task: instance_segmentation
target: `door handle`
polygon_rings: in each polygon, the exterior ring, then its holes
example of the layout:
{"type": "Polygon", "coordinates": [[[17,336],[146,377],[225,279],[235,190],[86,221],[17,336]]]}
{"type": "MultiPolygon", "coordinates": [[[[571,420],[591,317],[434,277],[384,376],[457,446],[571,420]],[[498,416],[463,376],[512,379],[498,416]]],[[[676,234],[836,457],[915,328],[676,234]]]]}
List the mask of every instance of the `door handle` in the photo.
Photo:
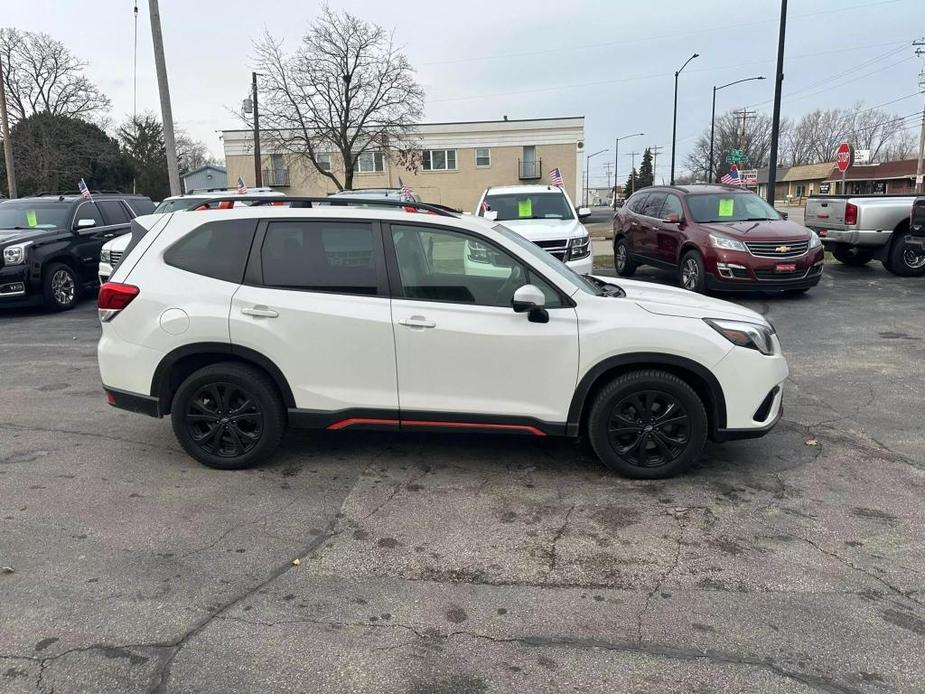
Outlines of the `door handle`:
{"type": "Polygon", "coordinates": [[[246,307],[241,309],[242,314],[243,314],[255,317],[266,318],[275,318],[279,316],[278,312],[265,306],[255,306],[253,307],[246,307]]]}
{"type": "Polygon", "coordinates": [[[412,316],[407,319],[401,319],[398,321],[400,325],[413,328],[433,328],[437,325],[434,321],[428,320],[422,316],[412,316]]]}

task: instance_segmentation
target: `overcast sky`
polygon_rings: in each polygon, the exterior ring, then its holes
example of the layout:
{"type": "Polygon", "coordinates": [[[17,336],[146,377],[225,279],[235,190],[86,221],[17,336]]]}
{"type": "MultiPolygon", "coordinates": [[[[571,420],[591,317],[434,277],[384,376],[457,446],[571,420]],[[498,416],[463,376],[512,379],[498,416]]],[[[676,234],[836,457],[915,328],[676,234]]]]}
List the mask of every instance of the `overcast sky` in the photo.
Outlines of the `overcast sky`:
{"type": "MultiPolygon", "coordinates": [[[[605,184],[604,163],[613,160],[613,137],[643,130],[647,136],[621,143],[620,179],[624,179],[631,161],[624,153],[661,144],[658,173],[667,177],[671,137],[673,73],[694,52],[701,54],[681,74],[678,107],[678,169],[695,136],[709,123],[712,86],[760,74],[769,78],[720,91],[717,111],[748,106],[770,112],[773,93],[779,6],[778,0],[529,0],[390,0],[346,0],[332,4],[394,30],[427,92],[426,121],[480,120],[585,115],[587,152],[611,149],[591,161],[592,184],[605,184]]],[[[847,105],[861,98],[869,107],[896,100],[883,108],[904,116],[923,107],[916,80],[924,61],[915,57],[911,42],[925,34],[925,0],[790,0],[782,114],[791,117],[813,109],[847,105]]],[[[240,126],[232,113],[249,90],[252,40],[265,28],[294,47],[321,3],[277,0],[161,0],[160,4],[175,121],[219,155],[222,151],[218,130],[240,126]]],[[[3,0],[1,24],[54,35],[89,63],[88,74],[113,99],[112,120],[119,122],[132,112],[133,0],[3,0]]],[[[139,0],[138,43],[138,110],[159,109],[146,1],[139,0]]]]}

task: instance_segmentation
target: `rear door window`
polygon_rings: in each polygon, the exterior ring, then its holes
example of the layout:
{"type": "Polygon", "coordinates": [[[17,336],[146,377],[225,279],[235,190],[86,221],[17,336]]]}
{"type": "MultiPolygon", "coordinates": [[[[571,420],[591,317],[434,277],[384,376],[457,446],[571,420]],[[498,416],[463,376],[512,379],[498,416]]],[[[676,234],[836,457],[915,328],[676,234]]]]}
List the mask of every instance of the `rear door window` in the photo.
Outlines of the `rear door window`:
{"type": "Polygon", "coordinates": [[[380,279],[384,271],[378,234],[369,222],[356,222],[287,220],[269,222],[261,250],[261,269],[265,286],[299,290],[375,296],[379,295],[380,279]]]}
{"type": "MultiPolygon", "coordinates": [[[[188,234],[168,249],[163,256],[166,264],[192,273],[230,282],[241,283],[257,223],[255,219],[241,219],[206,223],[188,234]]],[[[133,239],[133,245],[138,242],[133,239]]]]}

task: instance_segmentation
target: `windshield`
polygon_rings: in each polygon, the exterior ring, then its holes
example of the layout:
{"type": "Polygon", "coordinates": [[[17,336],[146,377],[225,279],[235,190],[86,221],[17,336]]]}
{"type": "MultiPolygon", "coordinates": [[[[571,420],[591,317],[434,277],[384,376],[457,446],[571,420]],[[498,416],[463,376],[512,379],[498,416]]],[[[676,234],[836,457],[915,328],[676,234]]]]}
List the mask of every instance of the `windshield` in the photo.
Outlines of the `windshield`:
{"type": "Polygon", "coordinates": [[[532,219],[543,219],[572,220],[574,216],[566,196],[560,192],[543,193],[488,195],[484,198],[487,209],[497,212],[496,221],[506,221],[532,219]]]}
{"type": "Polygon", "coordinates": [[[68,226],[71,208],[69,204],[56,201],[41,202],[37,201],[7,201],[0,204],[0,229],[27,229],[42,230],[63,229],[68,226]]]}
{"type": "Polygon", "coordinates": [[[503,225],[497,224],[493,229],[528,253],[543,266],[554,272],[587,293],[598,296],[604,295],[604,291],[596,283],[574,271],[565,264],[535,244],[503,225]]]}
{"type": "Polygon", "coordinates": [[[781,219],[780,214],[760,197],[751,193],[731,193],[727,194],[706,194],[688,195],[687,202],[690,214],[694,221],[702,223],[777,220],[781,219]]]}

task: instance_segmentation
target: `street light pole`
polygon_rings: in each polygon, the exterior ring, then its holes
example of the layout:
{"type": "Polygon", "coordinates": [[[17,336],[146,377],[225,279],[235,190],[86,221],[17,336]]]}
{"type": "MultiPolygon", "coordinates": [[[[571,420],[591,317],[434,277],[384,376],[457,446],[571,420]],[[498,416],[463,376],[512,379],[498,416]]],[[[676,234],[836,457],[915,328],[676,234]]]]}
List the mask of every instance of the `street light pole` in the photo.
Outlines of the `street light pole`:
{"type": "Polygon", "coordinates": [[[258,73],[252,71],[252,85],[253,119],[254,149],[255,183],[255,187],[259,187],[263,186],[262,177],[261,153],[259,125],[258,93],[257,80],[258,73]]]}
{"type": "Polygon", "coordinates": [[[4,88],[2,59],[0,59],[0,132],[2,132],[8,189],[10,199],[17,198],[17,189],[15,175],[12,142],[10,136],[6,103],[6,97],[4,88]]]}
{"type": "Polygon", "coordinates": [[[779,40],[775,80],[776,80],[773,106],[772,125],[769,160],[767,202],[773,206],[775,198],[778,144],[780,125],[780,111],[782,84],[784,77],[783,70],[787,6],[787,0],[781,0],[781,8],[779,32],[779,40]]]}
{"type": "Polygon", "coordinates": [[[615,158],[614,181],[614,206],[616,209],[616,188],[618,184],[619,143],[621,140],[639,136],[644,136],[646,133],[637,133],[633,134],[615,138],[615,158]]]}
{"type": "Polygon", "coordinates": [[[586,170],[585,175],[584,198],[584,206],[587,207],[588,205],[589,181],[589,165],[590,159],[596,156],[610,150],[604,149],[587,156],[586,157],[586,170]]]}
{"type": "Polygon", "coordinates": [[[722,85],[713,87],[713,94],[711,118],[710,150],[709,157],[707,183],[712,183],[714,171],[713,165],[714,159],[714,143],[715,121],[716,92],[727,87],[740,83],[757,80],[764,80],[763,75],[750,78],[745,78],[722,85]]]}
{"type": "Polygon", "coordinates": [[[678,78],[680,74],[689,62],[700,55],[695,53],[675,72],[674,89],[673,120],[672,131],[672,148],[670,174],[670,184],[674,186],[675,180],[675,160],[676,138],[677,102],[678,82],[678,78]]]}

